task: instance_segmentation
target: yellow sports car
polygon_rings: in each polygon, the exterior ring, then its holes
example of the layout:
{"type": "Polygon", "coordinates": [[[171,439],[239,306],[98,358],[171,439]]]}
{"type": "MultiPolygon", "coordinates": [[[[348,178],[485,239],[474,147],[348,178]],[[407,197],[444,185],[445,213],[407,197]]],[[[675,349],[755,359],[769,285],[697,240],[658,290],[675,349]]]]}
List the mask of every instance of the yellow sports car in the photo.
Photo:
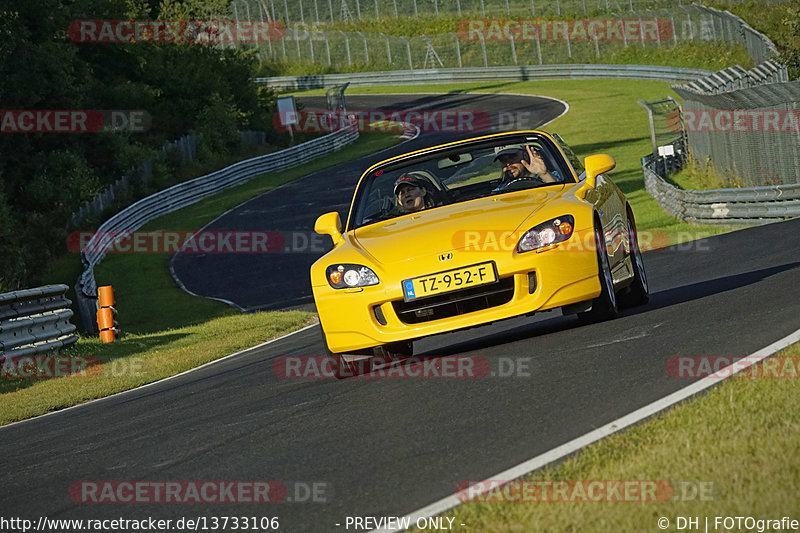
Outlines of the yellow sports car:
{"type": "Polygon", "coordinates": [[[412,354],[415,339],[560,307],[563,313],[594,320],[616,317],[619,307],[647,303],[648,284],[636,236],[635,218],[625,195],[603,174],[614,168],[615,162],[608,154],[591,155],[582,162],[558,135],[535,131],[519,131],[469,139],[416,151],[380,162],[364,172],[356,188],[344,228],[336,211],[318,217],[314,231],[332,236],[334,248],[311,266],[310,276],[324,344],[340,377],[354,374],[365,368],[357,362],[376,357],[385,362],[412,354]]]}

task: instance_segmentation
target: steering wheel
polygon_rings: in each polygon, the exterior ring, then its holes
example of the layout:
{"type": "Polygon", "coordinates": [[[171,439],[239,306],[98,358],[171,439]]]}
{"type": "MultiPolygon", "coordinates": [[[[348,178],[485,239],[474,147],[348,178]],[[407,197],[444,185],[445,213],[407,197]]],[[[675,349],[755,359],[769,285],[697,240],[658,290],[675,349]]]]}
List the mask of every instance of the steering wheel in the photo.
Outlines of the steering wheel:
{"type": "Polygon", "coordinates": [[[539,183],[544,183],[544,181],[539,178],[531,176],[516,178],[507,181],[502,183],[497,186],[492,192],[502,192],[509,188],[512,184],[523,181],[533,181],[539,183]]]}

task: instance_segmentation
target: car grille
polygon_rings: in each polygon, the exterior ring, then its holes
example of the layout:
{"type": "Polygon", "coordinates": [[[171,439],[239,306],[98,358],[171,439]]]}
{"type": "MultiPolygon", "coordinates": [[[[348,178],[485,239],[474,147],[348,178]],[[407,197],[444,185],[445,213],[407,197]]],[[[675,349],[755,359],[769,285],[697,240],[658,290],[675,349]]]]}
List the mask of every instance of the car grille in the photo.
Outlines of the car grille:
{"type": "Polygon", "coordinates": [[[512,299],[514,292],[514,276],[499,280],[497,283],[452,292],[411,302],[397,301],[392,302],[395,311],[402,323],[413,324],[441,319],[494,307],[507,303],[512,299]]]}

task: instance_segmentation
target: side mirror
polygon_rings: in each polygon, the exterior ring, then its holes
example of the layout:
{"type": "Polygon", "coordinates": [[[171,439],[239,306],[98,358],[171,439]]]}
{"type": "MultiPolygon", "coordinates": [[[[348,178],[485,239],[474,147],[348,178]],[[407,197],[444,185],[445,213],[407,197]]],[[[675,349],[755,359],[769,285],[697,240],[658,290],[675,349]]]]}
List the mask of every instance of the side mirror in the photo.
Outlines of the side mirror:
{"type": "Polygon", "coordinates": [[[344,238],[341,232],[342,228],[341,218],[338,212],[329,212],[318,217],[314,226],[314,231],[319,234],[325,235],[329,235],[332,237],[334,246],[338,246],[344,239],[344,238]]]}
{"type": "Polygon", "coordinates": [[[596,154],[585,158],[584,163],[586,174],[586,178],[584,183],[579,189],[580,198],[584,198],[589,189],[595,189],[597,177],[598,176],[615,168],[616,164],[615,160],[610,155],[604,154],[596,154]]]}

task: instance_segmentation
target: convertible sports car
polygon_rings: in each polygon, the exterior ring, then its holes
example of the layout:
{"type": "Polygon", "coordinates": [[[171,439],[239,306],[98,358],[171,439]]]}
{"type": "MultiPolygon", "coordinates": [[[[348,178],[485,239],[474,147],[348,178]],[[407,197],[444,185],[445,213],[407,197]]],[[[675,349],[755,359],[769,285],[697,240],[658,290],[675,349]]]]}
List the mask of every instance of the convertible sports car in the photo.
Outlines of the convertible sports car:
{"type": "Polygon", "coordinates": [[[520,131],[480,137],[434,147],[394,157],[369,167],[358,183],[344,228],[336,211],[318,217],[314,231],[332,236],[334,249],[312,264],[310,275],[324,342],[339,377],[357,374],[365,357],[387,362],[412,353],[414,339],[559,307],[562,311],[591,321],[616,317],[620,306],[640,305],[648,301],[648,284],[637,240],[633,212],[624,194],[603,174],[616,166],[610,155],[591,155],[582,162],[558,135],[536,131],[520,131]]]}

